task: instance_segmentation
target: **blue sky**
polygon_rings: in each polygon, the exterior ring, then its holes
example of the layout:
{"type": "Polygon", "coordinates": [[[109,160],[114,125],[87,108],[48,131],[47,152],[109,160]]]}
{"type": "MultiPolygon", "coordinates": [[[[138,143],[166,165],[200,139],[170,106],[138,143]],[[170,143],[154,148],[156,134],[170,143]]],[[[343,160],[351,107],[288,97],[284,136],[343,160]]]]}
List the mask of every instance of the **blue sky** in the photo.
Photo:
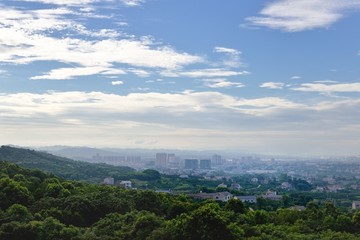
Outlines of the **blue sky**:
{"type": "Polygon", "coordinates": [[[301,155],[346,155],[359,154],[360,134],[360,31],[358,27],[360,20],[360,0],[271,0],[265,1],[167,0],[1,0],[0,5],[0,129],[0,144],[13,144],[30,146],[69,145],[103,147],[164,148],[214,150],[235,150],[255,153],[301,155]]]}

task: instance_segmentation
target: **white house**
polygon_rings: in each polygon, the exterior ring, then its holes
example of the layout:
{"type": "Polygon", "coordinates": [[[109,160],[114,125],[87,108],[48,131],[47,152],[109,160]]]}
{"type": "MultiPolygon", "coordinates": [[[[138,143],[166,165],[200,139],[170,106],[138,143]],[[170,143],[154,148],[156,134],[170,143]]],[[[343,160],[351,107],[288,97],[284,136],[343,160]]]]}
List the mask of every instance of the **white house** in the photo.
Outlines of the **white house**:
{"type": "Polygon", "coordinates": [[[112,177],[108,177],[103,180],[103,184],[110,185],[114,185],[114,178],[112,177]]]}
{"type": "Polygon", "coordinates": [[[121,181],[120,184],[120,186],[122,186],[127,189],[132,188],[132,182],[130,181],[121,181]]]}

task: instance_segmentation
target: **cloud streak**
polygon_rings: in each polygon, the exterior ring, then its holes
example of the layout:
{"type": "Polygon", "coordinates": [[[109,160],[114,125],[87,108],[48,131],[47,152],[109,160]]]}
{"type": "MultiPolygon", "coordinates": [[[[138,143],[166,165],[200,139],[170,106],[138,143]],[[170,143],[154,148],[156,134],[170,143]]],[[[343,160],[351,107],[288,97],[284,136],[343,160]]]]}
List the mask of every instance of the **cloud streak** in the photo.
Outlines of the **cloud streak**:
{"type": "Polygon", "coordinates": [[[333,84],[313,83],[305,83],[300,85],[300,87],[295,87],[291,89],[297,91],[310,92],[333,93],[343,93],[360,92],[360,83],[345,83],[333,84]]]}
{"type": "Polygon", "coordinates": [[[226,88],[235,87],[239,88],[241,87],[245,87],[244,83],[227,81],[227,79],[223,79],[221,78],[219,79],[205,79],[203,80],[204,84],[204,86],[211,88],[226,88]]]}
{"type": "Polygon", "coordinates": [[[325,28],[330,26],[340,20],[344,15],[346,11],[354,9],[359,10],[360,8],[360,2],[355,0],[345,0],[341,1],[333,0],[329,0],[325,1],[321,0],[277,0],[269,4],[263,9],[260,11],[259,16],[248,17],[246,20],[248,21],[250,25],[268,27],[268,28],[277,29],[289,32],[296,32],[315,29],[318,28],[325,28]]]}
{"type": "Polygon", "coordinates": [[[225,54],[227,56],[223,59],[222,64],[223,65],[232,68],[236,68],[242,66],[243,64],[240,57],[241,52],[235,49],[228,48],[222,47],[215,47],[213,52],[225,54]]]}
{"type": "Polygon", "coordinates": [[[206,69],[200,69],[184,71],[162,71],[160,74],[164,76],[171,77],[180,77],[201,78],[212,78],[225,77],[238,76],[251,74],[249,72],[245,71],[239,71],[231,70],[224,68],[208,68],[206,69]]]}
{"type": "Polygon", "coordinates": [[[264,83],[263,83],[259,86],[262,88],[277,89],[283,89],[285,85],[284,83],[278,82],[266,82],[264,83]]]}
{"type": "Polygon", "coordinates": [[[124,5],[128,7],[134,7],[139,6],[145,3],[145,0],[20,0],[18,1],[35,2],[46,4],[56,5],[75,6],[86,6],[91,4],[98,3],[103,2],[101,3],[108,2],[115,2],[121,3],[124,5]]]}

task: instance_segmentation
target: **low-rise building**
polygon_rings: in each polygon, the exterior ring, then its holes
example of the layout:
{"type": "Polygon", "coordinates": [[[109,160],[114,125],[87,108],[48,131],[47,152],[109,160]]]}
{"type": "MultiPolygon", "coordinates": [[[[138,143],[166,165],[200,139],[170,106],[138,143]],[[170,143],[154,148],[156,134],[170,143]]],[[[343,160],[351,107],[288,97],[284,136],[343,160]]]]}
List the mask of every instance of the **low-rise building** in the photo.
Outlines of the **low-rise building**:
{"type": "Polygon", "coordinates": [[[288,209],[298,211],[303,211],[307,209],[305,208],[307,207],[303,206],[296,205],[291,207],[288,209]]]}
{"type": "Polygon", "coordinates": [[[126,188],[127,189],[133,188],[132,187],[132,182],[130,181],[120,181],[119,185],[122,187],[126,188]]]}
{"type": "Polygon", "coordinates": [[[253,195],[249,196],[237,196],[235,197],[243,202],[250,203],[256,203],[257,201],[257,197],[253,195]]]}
{"type": "Polygon", "coordinates": [[[240,190],[241,188],[240,184],[236,183],[232,183],[230,187],[231,189],[236,190],[240,190]]]}
{"type": "Polygon", "coordinates": [[[360,209],[360,201],[353,201],[352,204],[352,208],[353,210],[357,210],[360,209]]]}
{"type": "Polygon", "coordinates": [[[115,182],[113,177],[108,177],[103,180],[103,184],[108,185],[114,185],[114,181],[115,182]]]}
{"type": "Polygon", "coordinates": [[[268,190],[265,194],[261,195],[262,198],[271,200],[278,201],[282,200],[282,195],[277,195],[277,192],[275,191],[268,190]]]}
{"type": "Polygon", "coordinates": [[[199,192],[201,193],[193,194],[188,194],[189,197],[192,197],[198,199],[211,199],[217,201],[227,202],[228,201],[232,198],[232,194],[228,192],[223,192],[211,193],[207,193],[199,192]]]}
{"type": "Polygon", "coordinates": [[[288,182],[284,182],[281,184],[281,188],[287,190],[293,189],[292,188],[292,184],[291,184],[288,182]]]}

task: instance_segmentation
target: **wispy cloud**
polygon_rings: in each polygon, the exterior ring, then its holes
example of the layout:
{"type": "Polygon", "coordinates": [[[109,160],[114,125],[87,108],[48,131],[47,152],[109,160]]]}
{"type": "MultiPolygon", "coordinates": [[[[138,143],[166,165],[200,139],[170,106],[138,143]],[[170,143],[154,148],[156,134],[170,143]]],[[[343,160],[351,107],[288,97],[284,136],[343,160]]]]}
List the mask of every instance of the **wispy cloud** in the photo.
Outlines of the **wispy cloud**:
{"type": "Polygon", "coordinates": [[[201,78],[208,78],[215,77],[213,78],[222,77],[238,76],[250,74],[249,72],[245,71],[236,71],[223,68],[209,68],[207,69],[200,69],[185,71],[163,71],[162,70],[161,75],[171,77],[180,77],[201,78]]]}
{"type": "Polygon", "coordinates": [[[344,0],[340,1],[336,0],[329,0],[325,1],[321,0],[277,0],[269,4],[260,12],[260,16],[254,16],[246,19],[251,25],[269,27],[269,28],[278,29],[289,32],[295,32],[314,29],[317,28],[322,28],[330,26],[342,18],[347,10],[354,9],[360,9],[360,2],[355,0],[344,0]]]}
{"type": "MultiPolygon", "coordinates": [[[[112,71],[108,68],[102,67],[79,67],[77,68],[66,68],[54,69],[44,75],[31,77],[32,80],[41,80],[45,79],[50,80],[67,80],[72,79],[75,77],[82,76],[86,76],[98,74],[102,74],[100,73],[106,74],[106,70],[110,75],[112,71]]],[[[119,71],[117,71],[117,74],[119,74],[119,71]]],[[[126,72],[122,72],[123,75],[126,72]]]]}
{"type": "Polygon", "coordinates": [[[337,81],[331,80],[317,80],[319,81],[314,81],[314,83],[339,83],[337,81]]]}
{"type": "Polygon", "coordinates": [[[240,66],[244,64],[242,64],[240,56],[241,52],[235,49],[222,47],[215,47],[213,52],[225,54],[226,56],[227,57],[223,58],[222,65],[224,66],[231,67],[235,68],[240,66]]]}
{"type": "Polygon", "coordinates": [[[139,6],[145,3],[145,0],[22,0],[20,1],[33,2],[37,2],[47,4],[58,5],[77,6],[87,5],[95,3],[106,2],[119,2],[125,5],[125,6],[132,7],[139,6]]]}
{"type": "MultiPolygon", "coordinates": [[[[37,2],[46,4],[61,5],[67,5],[74,6],[85,5],[97,2],[99,2],[102,0],[22,0],[20,1],[33,2],[37,2]]],[[[104,0],[105,2],[110,0],[104,0]]]]}
{"type": "Polygon", "coordinates": [[[329,93],[336,92],[340,93],[344,93],[349,92],[347,93],[356,92],[360,92],[360,83],[346,83],[332,84],[312,83],[305,83],[303,84],[302,84],[298,87],[292,88],[292,90],[308,92],[314,92],[329,93]]]}
{"type": "Polygon", "coordinates": [[[284,83],[278,82],[267,82],[263,83],[259,86],[262,88],[277,89],[284,89],[282,88],[286,85],[284,83]]]}
{"type": "Polygon", "coordinates": [[[125,83],[122,81],[113,81],[110,83],[114,86],[121,85],[125,83]]]}
{"type": "Polygon", "coordinates": [[[290,78],[293,80],[297,80],[303,78],[301,76],[295,75],[290,78]]]}
{"type": "Polygon", "coordinates": [[[121,2],[125,5],[130,7],[139,6],[145,3],[145,0],[121,0],[121,2]]]}
{"type": "Polygon", "coordinates": [[[227,81],[227,79],[222,78],[218,78],[216,79],[205,79],[203,80],[204,84],[204,86],[211,88],[227,88],[234,87],[241,88],[239,87],[244,87],[246,86],[242,83],[238,82],[227,81]]]}

